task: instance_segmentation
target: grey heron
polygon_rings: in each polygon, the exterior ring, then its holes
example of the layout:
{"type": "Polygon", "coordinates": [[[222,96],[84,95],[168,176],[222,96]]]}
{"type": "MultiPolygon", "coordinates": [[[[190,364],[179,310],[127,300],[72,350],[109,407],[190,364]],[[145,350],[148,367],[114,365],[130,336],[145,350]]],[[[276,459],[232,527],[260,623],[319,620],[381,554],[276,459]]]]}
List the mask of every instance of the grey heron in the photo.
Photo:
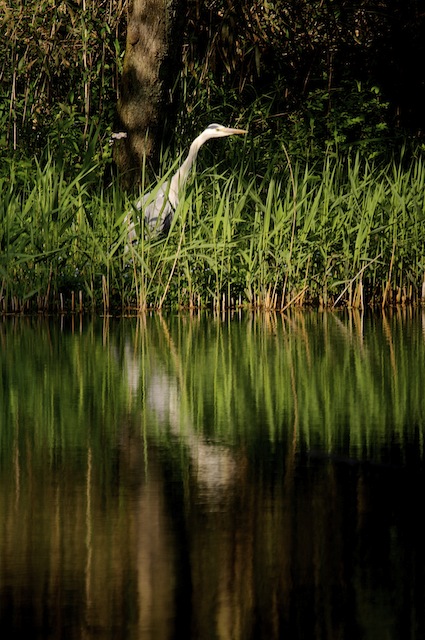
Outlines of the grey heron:
{"type": "MultiPolygon", "coordinates": [[[[178,204],[180,195],[189,175],[200,148],[208,139],[225,137],[239,134],[244,135],[248,130],[227,127],[214,123],[208,126],[191,144],[187,157],[171,179],[159,187],[154,196],[150,192],[144,195],[135,205],[135,209],[141,212],[150,231],[154,233],[168,233],[176,209],[178,204]]],[[[134,243],[137,239],[135,225],[129,213],[125,219],[128,225],[128,243],[134,243]]]]}

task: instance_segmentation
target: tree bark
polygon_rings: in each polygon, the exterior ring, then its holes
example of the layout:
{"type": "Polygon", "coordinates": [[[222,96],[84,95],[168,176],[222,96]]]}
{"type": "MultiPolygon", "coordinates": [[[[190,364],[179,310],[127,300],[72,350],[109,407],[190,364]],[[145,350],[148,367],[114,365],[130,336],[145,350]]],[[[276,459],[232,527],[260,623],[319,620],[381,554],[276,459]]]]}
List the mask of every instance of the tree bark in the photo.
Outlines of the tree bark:
{"type": "Polygon", "coordinates": [[[179,27],[180,19],[185,13],[185,2],[180,0],[131,0],[129,4],[126,48],[121,86],[121,96],[118,106],[119,126],[128,136],[116,141],[115,160],[126,186],[140,182],[143,159],[148,157],[156,164],[159,142],[165,132],[166,126],[172,126],[175,109],[172,103],[171,90],[180,68],[181,56],[181,34],[183,30],[179,27]]]}

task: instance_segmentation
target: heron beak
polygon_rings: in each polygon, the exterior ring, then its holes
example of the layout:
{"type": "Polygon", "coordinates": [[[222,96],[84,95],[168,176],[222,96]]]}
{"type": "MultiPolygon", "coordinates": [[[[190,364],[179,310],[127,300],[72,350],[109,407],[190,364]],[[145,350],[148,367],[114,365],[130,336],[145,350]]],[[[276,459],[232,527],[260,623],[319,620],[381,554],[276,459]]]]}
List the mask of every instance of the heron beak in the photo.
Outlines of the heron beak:
{"type": "Polygon", "coordinates": [[[246,134],[249,132],[247,130],[232,128],[223,128],[225,133],[226,133],[229,135],[241,134],[242,135],[246,134]]]}

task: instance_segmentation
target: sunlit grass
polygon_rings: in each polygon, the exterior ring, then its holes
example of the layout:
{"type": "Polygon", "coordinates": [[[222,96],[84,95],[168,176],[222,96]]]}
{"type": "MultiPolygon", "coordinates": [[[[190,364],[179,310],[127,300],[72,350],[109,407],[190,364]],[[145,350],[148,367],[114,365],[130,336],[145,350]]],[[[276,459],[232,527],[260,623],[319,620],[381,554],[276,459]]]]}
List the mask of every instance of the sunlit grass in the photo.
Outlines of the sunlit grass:
{"type": "Polygon", "coordinates": [[[0,312],[42,311],[73,312],[84,310],[125,313],[149,309],[206,307],[218,310],[239,307],[281,310],[294,305],[363,307],[369,305],[415,304],[421,301],[425,269],[425,228],[425,169],[421,159],[393,161],[384,166],[371,164],[357,155],[342,159],[326,157],[321,166],[295,163],[279,155],[264,175],[257,175],[254,160],[246,149],[232,162],[236,169],[226,166],[223,172],[199,169],[198,177],[190,183],[180,203],[168,237],[148,236],[137,219],[138,244],[129,247],[125,219],[133,204],[116,184],[105,185],[99,178],[99,167],[88,164],[72,172],[48,155],[46,161],[22,167],[10,163],[10,172],[0,180],[0,312]]]}

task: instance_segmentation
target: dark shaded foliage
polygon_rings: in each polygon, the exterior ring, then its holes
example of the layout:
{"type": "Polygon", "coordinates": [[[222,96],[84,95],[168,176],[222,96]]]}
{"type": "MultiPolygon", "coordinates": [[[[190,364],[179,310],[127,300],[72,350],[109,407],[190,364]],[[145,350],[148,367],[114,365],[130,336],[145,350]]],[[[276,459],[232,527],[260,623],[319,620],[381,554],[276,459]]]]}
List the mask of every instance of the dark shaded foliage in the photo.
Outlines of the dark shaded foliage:
{"type": "Polygon", "coordinates": [[[362,0],[354,3],[350,0],[304,0],[267,2],[236,0],[232,2],[190,2],[186,34],[187,46],[186,67],[199,82],[213,81],[220,86],[235,90],[249,102],[254,88],[257,95],[273,93],[277,107],[286,111],[301,108],[306,98],[318,91],[326,92],[329,98],[327,109],[333,108],[332,92],[360,82],[368,87],[376,86],[389,104],[393,124],[402,127],[416,135],[423,129],[425,108],[425,76],[421,63],[425,54],[425,14],[419,0],[362,0]]]}
{"type": "MultiPolygon", "coordinates": [[[[175,52],[183,61],[181,75],[169,80],[174,104],[180,105],[175,143],[180,149],[204,126],[215,120],[236,123],[237,119],[249,125],[253,136],[268,134],[285,141],[291,153],[315,156],[330,148],[339,152],[354,144],[359,145],[365,154],[375,155],[392,148],[407,136],[421,142],[425,116],[425,14],[419,0],[280,0],[274,2],[237,0],[188,0],[175,6],[186,12],[182,51],[175,52]]],[[[0,0],[2,47],[0,54],[0,149],[7,154],[19,152],[25,155],[37,153],[49,142],[65,157],[81,162],[81,153],[87,146],[90,130],[98,129],[104,145],[116,120],[116,104],[119,97],[128,1],[58,0],[0,0]]]]}

